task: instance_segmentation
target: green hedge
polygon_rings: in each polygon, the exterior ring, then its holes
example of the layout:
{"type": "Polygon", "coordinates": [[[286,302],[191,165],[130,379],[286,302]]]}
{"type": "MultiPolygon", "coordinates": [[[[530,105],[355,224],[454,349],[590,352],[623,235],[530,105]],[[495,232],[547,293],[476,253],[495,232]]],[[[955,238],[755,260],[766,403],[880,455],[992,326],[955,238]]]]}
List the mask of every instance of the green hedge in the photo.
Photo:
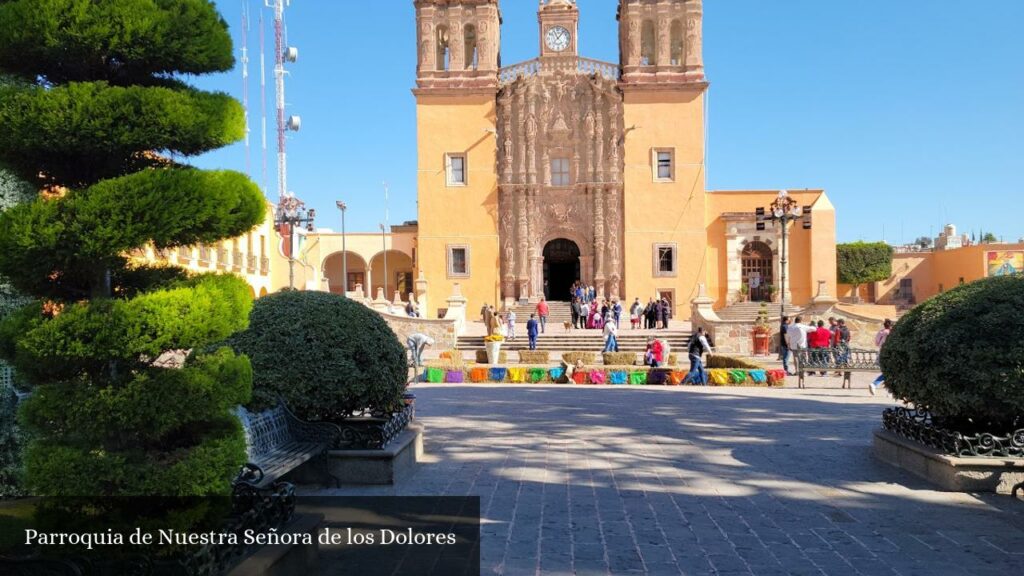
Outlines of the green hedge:
{"type": "Polygon", "coordinates": [[[880,360],[887,386],[896,397],[932,411],[937,418],[948,426],[966,433],[976,431],[1005,432],[1024,427],[1024,286],[1024,277],[994,277],[960,286],[920,304],[899,320],[881,351],[880,360]]]}
{"type": "Polygon", "coordinates": [[[29,305],[0,321],[0,355],[14,360],[19,376],[35,388],[20,417],[30,441],[24,458],[27,487],[39,496],[229,495],[231,482],[246,459],[244,434],[230,409],[251,395],[251,369],[246,358],[215,349],[195,356],[184,369],[167,369],[156,362],[165,352],[203,349],[246,327],[251,301],[246,281],[228,275],[190,278],[185,271],[131,266],[125,253],[148,244],[165,247],[217,242],[247,232],[262,222],[266,208],[256,185],[237,172],[203,172],[182,164],[189,157],[241,140],[245,132],[243,107],[226,94],[203,92],[186,84],[182,75],[231,69],[233,52],[227,26],[210,0],[7,0],[0,7],[0,164],[38,190],[59,191],[0,214],[0,273],[14,287],[48,306],[29,305]]]}
{"type": "Polygon", "coordinates": [[[237,352],[247,355],[252,363],[254,375],[253,401],[249,407],[256,411],[275,405],[282,396],[290,408],[302,418],[315,421],[339,420],[362,410],[391,412],[400,406],[408,375],[406,350],[380,315],[363,305],[334,293],[288,291],[266,296],[256,301],[251,314],[249,329],[233,336],[226,343],[237,352]]]}

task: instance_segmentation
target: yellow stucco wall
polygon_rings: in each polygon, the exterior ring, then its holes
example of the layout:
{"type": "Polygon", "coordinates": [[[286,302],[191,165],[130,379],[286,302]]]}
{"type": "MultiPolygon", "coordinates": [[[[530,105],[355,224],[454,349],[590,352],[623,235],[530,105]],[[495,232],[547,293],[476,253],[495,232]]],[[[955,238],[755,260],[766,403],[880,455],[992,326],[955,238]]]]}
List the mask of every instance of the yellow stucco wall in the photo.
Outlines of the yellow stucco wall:
{"type": "Polygon", "coordinates": [[[706,190],[704,166],[704,94],[701,88],[685,88],[666,90],[631,88],[625,92],[623,118],[627,132],[624,149],[624,239],[625,295],[631,302],[636,296],[645,301],[662,290],[674,290],[676,318],[689,318],[690,311],[689,301],[696,295],[696,285],[705,281],[707,271],[706,190]],[[654,245],[671,242],[677,246],[677,274],[673,277],[655,276],[654,245]],[[660,148],[674,149],[675,173],[673,182],[655,182],[653,151],[660,148]]]}
{"type": "Polygon", "coordinates": [[[498,194],[496,164],[496,98],[494,93],[447,95],[421,93],[417,97],[419,231],[418,236],[418,267],[429,283],[431,294],[444,296],[432,298],[426,317],[436,317],[438,309],[446,306],[444,298],[452,294],[454,283],[460,283],[471,310],[485,303],[496,304],[499,292],[499,258],[497,220],[498,194]],[[467,157],[467,181],[465,186],[448,187],[445,166],[445,154],[464,153],[467,157]],[[469,276],[465,278],[448,277],[448,245],[460,245],[469,247],[469,276]]]}

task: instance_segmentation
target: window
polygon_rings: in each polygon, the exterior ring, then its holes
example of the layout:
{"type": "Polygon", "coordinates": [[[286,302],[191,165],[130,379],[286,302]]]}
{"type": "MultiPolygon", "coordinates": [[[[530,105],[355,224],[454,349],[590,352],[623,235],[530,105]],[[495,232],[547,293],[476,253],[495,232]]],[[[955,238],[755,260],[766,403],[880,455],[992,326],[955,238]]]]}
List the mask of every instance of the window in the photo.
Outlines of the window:
{"type": "Polygon", "coordinates": [[[448,71],[450,67],[449,33],[447,26],[439,26],[437,30],[436,47],[437,49],[436,58],[437,71],[448,71]]]}
{"type": "Polygon", "coordinates": [[[679,66],[683,65],[684,38],[682,22],[678,19],[672,21],[670,38],[671,53],[670,57],[672,66],[679,66]]]}
{"type": "Polygon", "coordinates": [[[661,277],[674,277],[677,273],[677,252],[675,244],[656,244],[654,247],[654,275],[661,277]]]}
{"type": "Polygon", "coordinates": [[[551,186],[570,186],[569,160],[567,158],[556,158],[551,160],[551,186]]]}
{"type": "Polygon", "coordinates": [[[641,66],[653,66],[657,64],[656,59],[656,48],[655,25],[652,20],[645,20],[642,25],[641,34],[641,66]]]}
{"type": "Polygon", "coordinates": [[[674,180],[674,149],[654,149],[654,165],[655,169],[654,180],[660,182],[670,182],[674,180]]]}
{"type": "Polygon", "coordinates": [[[464,38],[465,58],[464,63],[467,70],[478,70],[478,51],[476,29],[473,25],[467,25],[464,30],[464,38]]]}
{"type": "Polygon", "coordinates": [[[459,154],[448,154],[446,157],[446,162],[447,182],[448,186],[465,186],[467,181],[466,176],[466,159],[465,155],[459,154]]]}
{"type": "Polygon", "coordinates": [[[469,246],[448,246],[448,277],[469,277],[469,246]]]}

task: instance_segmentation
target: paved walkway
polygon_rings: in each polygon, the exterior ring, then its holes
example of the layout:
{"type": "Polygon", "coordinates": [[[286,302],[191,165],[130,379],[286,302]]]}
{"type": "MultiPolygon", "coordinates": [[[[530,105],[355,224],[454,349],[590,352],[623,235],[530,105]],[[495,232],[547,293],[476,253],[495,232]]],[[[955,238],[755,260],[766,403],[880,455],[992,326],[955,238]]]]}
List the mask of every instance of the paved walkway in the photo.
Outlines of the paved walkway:
{"type": "Polygon", "coordinates": [[[871,434],[887,399],[870,397],[862,386],[852,391],[838,390],[839,379],[811,381],[832,388],[799,390],[547,386],[417,386],[418,414],[427,429],[428,465],[396,488],[341,489],[341,494],[478,495],[482,497],[482,570],[484,574],[641,574],[798,575],[1007,576],[1024,574],[1024,503],[1004,497],[943,493],[870,457],[871,434]]]}

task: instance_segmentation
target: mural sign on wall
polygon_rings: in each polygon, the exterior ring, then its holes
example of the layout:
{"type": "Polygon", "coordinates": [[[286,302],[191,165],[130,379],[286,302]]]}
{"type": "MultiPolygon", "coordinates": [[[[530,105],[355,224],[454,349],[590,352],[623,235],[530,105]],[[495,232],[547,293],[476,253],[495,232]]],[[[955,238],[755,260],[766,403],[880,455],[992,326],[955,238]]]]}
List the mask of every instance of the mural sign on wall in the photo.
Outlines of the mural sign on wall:
{"type": "Polygon", "coordinates": [[[1024,251],[992,251],[987,253],[987,273],[989,277],[998,276],[1006,276],[1016,274],[1024,273],[1024,251]]]}

